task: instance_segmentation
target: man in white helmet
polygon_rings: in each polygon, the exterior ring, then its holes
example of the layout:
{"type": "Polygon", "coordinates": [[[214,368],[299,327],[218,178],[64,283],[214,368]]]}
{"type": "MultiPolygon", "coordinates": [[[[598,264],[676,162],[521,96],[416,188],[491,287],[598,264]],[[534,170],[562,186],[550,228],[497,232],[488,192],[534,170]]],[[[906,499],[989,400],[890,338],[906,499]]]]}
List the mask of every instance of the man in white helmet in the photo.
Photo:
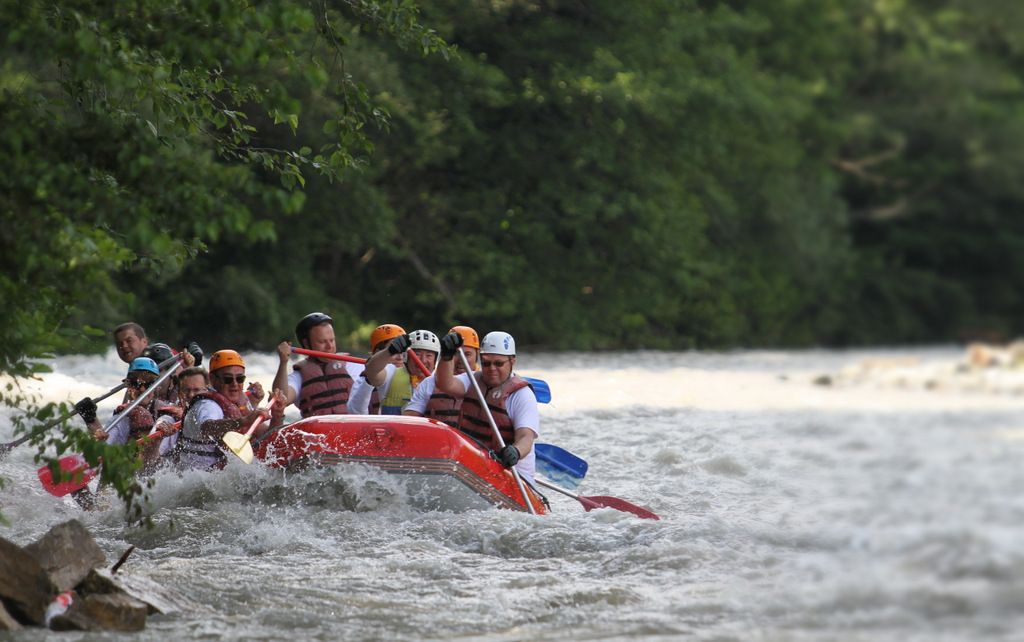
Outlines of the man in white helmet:
{"type": "Polygon", "coordinates": [[[371,392],[376,388],[380,402],[379,415],[399,415],[406,404],[411,400],[414,389],[425,376],[407,356],[404,366],[396,366],[391,360],[396,355],[404,355],[410,348],[428,370],[428,374],[434,370],[440,350],[440,344],[437,335],[428,330],[417,330],[409,334],[404,334],[394,337],[386,349],[377,351],[368,359],[361,376],[367,385],[354,386],[353,394],[349,401],[348,409],[350,414],[368,414],[371,392]]]}
{"type": "Polygon", "coordinates": [[[464,339],[457,333],[450,333],[441,340],[441,360],[435,374],[435,386],[440,391],[463,398],[459,429],[468,435],[496,452],[498,460],[507,468],[514,467],[526,481],[533,483],[535,464],[534,442],[539,435],[540,424],[537,400],[529,382],[513,373],[516,357],[515,340],[507,332],[489,332],[480,343],[480,371],[455,375],[453,359],[464,339]],[[503,449],[495,436],[481,400],[477,396],[470,381],[469,376],[475,377],[505,444],[503,449]]]}

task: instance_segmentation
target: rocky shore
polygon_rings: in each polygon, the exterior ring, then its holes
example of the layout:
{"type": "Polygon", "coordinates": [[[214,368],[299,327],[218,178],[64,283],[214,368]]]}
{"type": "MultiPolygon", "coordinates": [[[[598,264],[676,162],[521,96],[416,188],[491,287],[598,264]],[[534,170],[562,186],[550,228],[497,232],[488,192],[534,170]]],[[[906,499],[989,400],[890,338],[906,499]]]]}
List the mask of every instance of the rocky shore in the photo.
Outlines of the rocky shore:
{"type": "Polygon", "coordinates": [[[23,547],[0,537],[0,631],[18,630],[28,627],[45,627],[59,631],[139,631],[145,627],[147,616],[157,613],[173,613],[183,609],[183,601],[162,588],[142,578],[116,574],[119,566],[124,561],[125,556],[110,570],[105,570],[107,558],[86,528],[76,520],[70,520],[54,527],[37,541],[23,547]]]}

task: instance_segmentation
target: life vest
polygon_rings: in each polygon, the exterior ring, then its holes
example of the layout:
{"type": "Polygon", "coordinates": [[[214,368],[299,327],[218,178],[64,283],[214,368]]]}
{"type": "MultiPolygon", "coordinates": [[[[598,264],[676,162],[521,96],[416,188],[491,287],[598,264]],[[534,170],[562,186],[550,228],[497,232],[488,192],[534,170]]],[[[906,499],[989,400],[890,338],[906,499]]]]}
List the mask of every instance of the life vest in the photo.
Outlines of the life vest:
{"type": "Polygon", "coordinates": [[[155,422],[154,413],[148,408],[140,405],[134,409],[128,414],[129,428],[128,443],[148,434],[155,422]]]}
{"type": "Polygon", "coordinates": [[[459,429],[459,416],[461,412],[463,397],[458,397],[439,391],[436,387],[435,381],[435,388],[428,401],[424,416],[443,422],[454,428],[459,429]]]}
{"type": "MultiPolygon", "coordinates": [[[[127,431],[122,442],[116,442],[121,445],[130,443],[147,434],[155,423],[155,400],[151,399],[147,404],[141,404],[137,406],[111,426],[111,433],[118,433],[113,427],[124,425],[120,422],[127,422],[127,431]]],[[[115,416],[122,413],[125,405],[121,405],[115,412],[115,416]]]]}
{"type": "Polygon", "coordinates": [[[379,405],[379,414],[384,415],[400,415],[403,407],[411,400],[412,392],[414,386],[408,371],[405,367],[396,367],[389,384],[387,392],[379,405]]]}
{"type": "Polygon", "coordinates": [[[344,364],[339,362],[332,362],[324,365],[307,357],[292,367],[302,375],[302,384],[298,406],[303,418],[317,415],[348,414],[347,405],[353,381],[344,364]]]}
{"type": "MultiPolygon", "coordinates": [[[[475,377],[487,401],[487,406],[490,410],[504,442],[509,445],[515,441],[515,427],[505,408],[509,396],[515,392],[530,385],[525,379],[514,375],[495,388],[487,389],[482,380],[482,372],[474,372],[469,375],[475,377]]],[[[500,448],[483,407],[474,390],[470,389],[462,401],[461,413],[458,424],[458,428],[480,443],[489,444],[492,449],[500,448]]]]}
{"type": "Polygon", "coordinates": [[[221,408],[225,419],[238,419],[242,417],[242,413],[238,405],[228,399],[223,395],[213,390],[208,390],[194,396],[190,402],[184,418],[176,445],[178,454],[185,454],[197,457],[215,459],[209,466],[223,467],[227,462],[226,456],[216,440],[203,435],[195,414],[190,411],[202,400],[212,400],[221,408]]]}

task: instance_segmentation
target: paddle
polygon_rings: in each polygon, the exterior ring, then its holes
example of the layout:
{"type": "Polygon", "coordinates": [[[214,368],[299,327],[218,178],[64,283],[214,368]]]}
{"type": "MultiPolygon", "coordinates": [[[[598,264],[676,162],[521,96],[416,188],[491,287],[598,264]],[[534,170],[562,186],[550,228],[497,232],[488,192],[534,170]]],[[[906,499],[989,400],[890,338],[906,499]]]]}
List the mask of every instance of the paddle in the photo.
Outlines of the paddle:
{"type": "Polygon", "coordinates": [[[538,403],[549,403],[552,398],[550,388],[547,382],[543,380],[531,377],[519,376],[529,382],[537,398],[538,403]]]}
{"type": "Polygon", "coordinates": [[[58,459],[59,472],[58,479],[55,480],[50,465],[45,465],[37,470],[37,475],[44,489],[52,495],[59,497],[78,491],[86,487],[97,474],[97,470],[89,467],[83,455],[69,455],[58,459]]]}
{"type": "MultiPolygon", "coordinates": [[[[53,495],[62,496],[85,487],[95,475],[95,470],[90,468],[82,455],[68,455],[57,460],[59,470],[72,473],[72,481],[64,482],[65,473],[59,475],[62,481],[55,483],[50,463],[37,470],[37,474],[45,489],[53,495]],[[82,477],[76,477],[81,471],[82,477]]],[[[114,417],[102,430],[106,432],[119,421],[124,418],[161,385],[168,378],[174,373],[174,368],[168,368],[119,414],[114,417]]],[[[159,364],[162,366],[181,359],[181,355],[177,355],[159,364]]]]}
{"type": "MultiPolygon", "coordinates": [[[[462,363],[466,373],[476,393],[481,405],[485,412],[500,449],[504,448],[506,444],[497,426],[489,407],[476,379],[465,355],[462,351],[457,349],[456,351],[462,363]]],[[[531,515],[537,514],[528,495],[524,484],[519,473],[513,465],[510,469],[519,488],[527,508],[531,515]]]]}
{"type": "Polygon", "coordinates": [[[607,496],[582,496],[560,487],[541,478],[534,478],[538,484],[575,499],[581,503],[588,512],[596,508],[610,508],[634,514],[645,519],[661,520],[659,516],[650,511],[619,498],[607,496]]]}
{"type": "MultiPolygon", "coordinates": [[[[296,354],[315,357],[323,359],[345,361],[355,363],[365,364],[367,360],[363,358],[355,357],[345,354],[330,353],[300,348],[292,347],[291,351],[296,354]]],[[[424,376],[430,376],[431,372],[426,367],[415,353],[411,349],[407,352],[424,376]]]]}
{"type": "MultiPolygon", "coordinates": [[[[254,458],[253,450],[250,443],[251,437],[256,428],[266,419],[263,415],[259,415],[252,423],[248,429],[244,434],[234,431],[229,431],[223,435],[222,440],[237,457],[247,464],[251,464],[254,458]]],[[[278,400],[272,399],[266,410],[272,409],[278,400]]]]}
{"type": "Polygon", "coordinates": [[[575,489],[586,475],[588,468],[588,463],[584,460],[558,446],[542,443],[534,443],[534,450],[536,454],[537,468],[539,472],[554,482],[575,489]]]}
{"type": "Polygon", "coordinates": [[[429,377],[432,373],[427,368],[420,358],[413,349],[409,349],[407,352],[408,355],[420,371],[424,377],[429,377]]]}
{"type": "MultiPolygon", "coordinates": [[[[69,419],[79,412],[74,410],[38,428],[32,430],[27,434],[16,440],[2,444],[0,444],[0,461],[14,448],[30,440],[32,437],[45,432],[69,419]]],[[[101,396],[92,400],[97,403],[113,395],[126,387],[127,383],[124,381],[101,396]]],[[[175,356],[160,363],[158,368],[162,369],[166,366],[179,359],[179,356],[175,356]]]]}
{"type": "Polygon", "coordinates": [[[335,353],[330,353],[302,348],[292,347],[290,352],[297,354],[331,360],[336,360],[362,364],[365,364],[367,360],[365,358],[355,357],[347,354],[335,353]]]}

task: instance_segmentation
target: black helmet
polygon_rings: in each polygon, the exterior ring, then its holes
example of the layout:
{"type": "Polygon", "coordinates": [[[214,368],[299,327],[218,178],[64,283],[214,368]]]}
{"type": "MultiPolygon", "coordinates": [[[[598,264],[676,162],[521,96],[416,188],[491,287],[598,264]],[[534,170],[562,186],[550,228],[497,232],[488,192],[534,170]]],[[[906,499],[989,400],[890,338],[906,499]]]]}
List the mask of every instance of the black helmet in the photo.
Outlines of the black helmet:
{"type": "Polygon", "coordinates": [[[318,312],[307,314],[297,325],[295,331],[296,337],[300,346],[305,346],[305,342],[308,341],[309,335],[312,328],[325,323],[329,323],[333,325],[333,321],[331,317],[326,314],[318,312]]]}
{"type": "Polygon", "coordinates": [[[151,358],[158,364],[160,364],[167,360],[172,358],[176,354],[166,343],[156,343],[149,346],[143,351],[142,356],[151,358]]]}

